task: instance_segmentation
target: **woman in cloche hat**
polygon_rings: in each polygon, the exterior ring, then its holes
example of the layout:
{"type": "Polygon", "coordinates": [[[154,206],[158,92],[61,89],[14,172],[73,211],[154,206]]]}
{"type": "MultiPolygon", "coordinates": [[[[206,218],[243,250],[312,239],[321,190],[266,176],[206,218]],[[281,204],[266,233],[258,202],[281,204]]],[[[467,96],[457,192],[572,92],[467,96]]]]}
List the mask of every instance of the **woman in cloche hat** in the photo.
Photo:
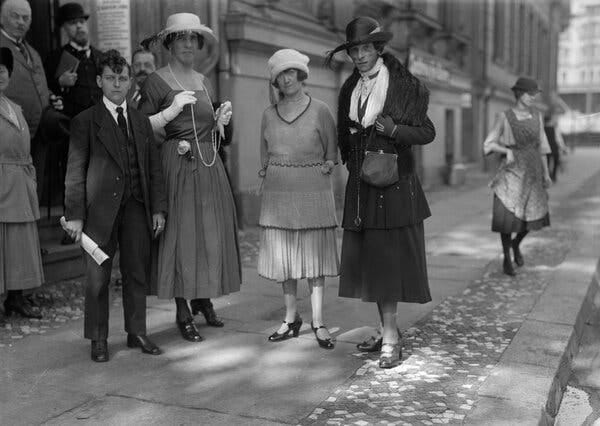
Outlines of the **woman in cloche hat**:
{"type": "Polygon", "coordinates": [[[282,285],[286,310],[285,319],[279,329],[269,336],[269,341],[275,342],[298,336],[302,321],[297,309],[296,297],[298,279],[307,279],[311,296],[312,317],[311,326],[320,347],[333,350],[334,344],[323,320],[324,277],[339,275],[339,259],[335,231],[337,224],[331,178],[331,172],[337,160],[335,121],[327,105],[321,101],[313,98],[305,92],[303,85],[309,74],[309,57],[293,49],[282,49],[274,53],[268,61],[270,83],[277,91],[278,95],[275,103],[264,110],[261,128],[261,169],[258,176],[264,178],[259,223],[261,230],[258,270],[259,274],[282,285]]]}
{"type": "Polygon", "coordinates": [[[208,42],[217,43],[212,30],[201,23],[199,17],[190,13],[178,13],[168,17],[165,29],[143,43],[148,47],[158,42],[170,52],[169,64],[149,76],[143,86],[139,109],[149,115],[153,128],[166,134],[161,151],[169,209],[164,232],[159,241],[158,274],[158,297],[163,298],[175,298],[177,313],[176,321],[183,338],[197,343],[202,339],[193,321],[193,315],[200,310],[210,326],[222,327],[223,323],[216,315],[210,299],[240,290],[241,266],[237,235],[237,222],[233,195],[223,164],[218,154],[223,130],[231,118],[231,104],[227,102],[214,112],[207,78],[193,69],[195,56],[208,42]]]}
{"type": "Polygon", "coordinates": [[[547,188],[551,183],[546,160],[546,156],[551,150],[543,126],[542,114],[534,110],[533,105],[540,91],[536,81],[526,77],[519,77],[512,89],[515,99],[515,103],[512,108],[498,114],[495,124],[483,143],[483,150],[485,155],[495,152],[502,155],[503,159],[491,185],[494,193],[493,206],[492,231],[500,233],[504,257],[503,262],[503,270],[506,275],[515,276],[515,271],[511,260],[510,251],[512,247],[514,260],[517,266],[522,266],[524,261],[520,248],[520,244],[529,231],[538,229],[550,225],[547,188]],[[511,233],[516,233],[514,240],[511,233]]]}
{"type": "Polygon", "coordinates": [[[431,215],[416,172],[412,146],[428,144],[434,140],[436,130],[427,115],[429,90],[391,54],[383,52],[384,46],[392,39],[392,34],[382,30],[377,21],[367,17],[357,17],[346,26],[346,42],[334,49],[327,57],[330,62],[338,51],[346,51],[356,68],[343,85],[339,96],[338,119],[338,142],[342,159],[349,171],[345,197],[339,295],[377,303],[383,331],[357,346],[360,351],[371,352],[381,351],[379,362],[381,368],[391,368],[401,361],[401,337],[396,324],[397,302],[425,303],[431,300],[427,274],[423,220],[431,215]],[[366,155],[364,151],[370,151],[370,173],[361,172],[366,155]],[[390,177],[384,180],[377,179],[377,175],[390,177]],[[390,159],[382,165],[380,160],[386,158],[390,159]],[[380,152],[389,154],[380,158],[380,152]]]}

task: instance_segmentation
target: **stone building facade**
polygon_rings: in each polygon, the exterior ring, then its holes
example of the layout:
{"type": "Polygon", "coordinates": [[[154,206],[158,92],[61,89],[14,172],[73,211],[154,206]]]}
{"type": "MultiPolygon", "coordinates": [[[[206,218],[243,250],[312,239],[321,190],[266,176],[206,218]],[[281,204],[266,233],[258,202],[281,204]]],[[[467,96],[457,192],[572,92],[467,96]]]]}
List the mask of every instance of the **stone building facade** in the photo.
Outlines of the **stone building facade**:
{"type": "MultiPolygon", "coordinates": [[[[233,105],[235,129],[228,165],[242,224],[256,224],[258,213],[259,126],[262,113],[269,103],[266,61],[279,48],[292,47],[308,55],[311,60],[307,89],[311,95],[326,102],[335,114],[339,88],[351,71],[350,61],[341,54],[331,70],[322,64],[327,52],[345,40],[344,29],[347,22],[357,15],[371,15],[395,35],[388,47],[431,89],[430,116],[437,129],[436,141],[424,148],[416,147],[420,174],[425,188],[444,182],[456,185],[468,177],[469,169],[486,167],[481,151],[481,143],[496,114],[510,105],[513,100],[510,88],[520,74],[537,78],[542,84],[544,96],[540,108],[547,109],[556,91],[556,76],[558,37],[568,22],[569,0],[140,0],[87,0],[81,2],[90,13],[92,40],[101,47],[114,45],[129,54],[142,39],[162,28],[169,14],[186,11],[195,13],[213,29],[220,41],[219,54],[213,59],[199,57],[198,68],[210,77],[220,100],[230,99],[233,105]],[[106,10],[112,10],[129,23],[127,30],[119,30],[120,40],[111,40],[115,33],[101,30],[114,21],[106,10]]],[[[41,46],[42,54],[49,40],[56,46],[60,41],[60,33],[51,23],[51,17],[63,0],[32,0],[34,18],[43,23],[31,32],[32,42],[41,46]],[[47,17],[35,17],[36,9],[47,17]]],[[[335,195],[341,202],[345,175],[344,167],[339,167],[335,176],[335,195]]],[[[162,60],[166,59],[166,52],[158,52],[162,60]]]]}

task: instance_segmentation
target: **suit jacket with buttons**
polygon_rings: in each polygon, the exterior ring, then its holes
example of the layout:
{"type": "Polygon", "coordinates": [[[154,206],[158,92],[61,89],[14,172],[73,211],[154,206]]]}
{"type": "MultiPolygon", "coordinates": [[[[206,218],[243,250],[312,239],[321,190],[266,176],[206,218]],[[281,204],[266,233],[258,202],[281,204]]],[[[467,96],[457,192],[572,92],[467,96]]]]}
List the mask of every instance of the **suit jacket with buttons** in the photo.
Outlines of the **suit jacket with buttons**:
{"type": "MultiPolygon", "coordinates": [[[[118,127],[112,125],[110,120],[114,120],[102,102],[100,102],[72,118],[67,169],[65,181],[65,216],[67,220],[79,219],[84,221],[84,232],[102,247],[108,242],[120,207],[125,187],[124,176],[124,165],[120,157],[117,133],[118,127]]],[[[158,150],[148,118],[140,112],[128,106],[127,111],[130,129],[132,129],[140,172],[140,181],[146,213],[148,231],[152,233],[152,214],[167,211],[163,174],[158,150]]]]}
{"type": "Polygon", "coordinates": [[[338,110],[338,142],[342,160],[350,171],[346,191],[342,227],[347,230],[359,231],[363,229],[392,229],[417,224],[431,215],[429,207],[416,173],[412,146],[428,144],[435,139],[435,129],[427,114],[429,90],[415,77],[392,55],[384,53],[383,58],[390,75],[388,88],[382,114],[390,116],[398,127],[394,138],[390,138],[375,131],[374,125],[365,129],[349,118],[351,94],[358,81],[360,76],[357,70],[346,80],[340,92],[338,110]],[[360,171],[366,149],[398,154],[397,162],[400,179],[394,184],[384,188],[371,186],[360,179],[360,171]]]}

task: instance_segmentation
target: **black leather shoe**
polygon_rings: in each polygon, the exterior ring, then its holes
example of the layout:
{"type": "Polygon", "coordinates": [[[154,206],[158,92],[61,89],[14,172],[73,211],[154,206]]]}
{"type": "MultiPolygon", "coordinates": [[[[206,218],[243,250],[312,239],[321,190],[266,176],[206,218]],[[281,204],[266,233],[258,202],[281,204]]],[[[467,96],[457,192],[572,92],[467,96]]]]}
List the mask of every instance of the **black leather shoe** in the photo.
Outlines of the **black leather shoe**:
{"type": "Polygon", "coordinates": [[[512,240],[512,244],[514,259],[515,264],[520,267],[524,265],[524,260],[518,244],[517,245],[515,240],[512,240]]]}
{"type": "Polygon", "coordinates": [[[177,321],[177,324],[183,338],[188,341],[195,342],[201,342],[203,339],[199,333],[192,319],[184,321],[177,321]]]}
{"type": "Polygon", "coordinates": [[[515,276],[516,274],[512,265],[510,258],[505,258],[503,262],[503,272],[507,275],[511,276],[515,276]]]}
{"type": "Polygon", "coordinates": [[[288,339],[293,336],[294,337],[298,337],[300,328],[301,328],[303,322],[300,316],[296,315],[294,322],[290,323],[283,321],[283,323],[287,325],[287,330],[281,334],[277,331],[268,337],[268,340],[272,342],[282,341],[288,339]]]}
{"type": "Polygon", "coordinates": [[[331,338],[332,337],[330,337],[323,339],[319,338],[318,334],[317,333],[318,329],[323,329],[327,330],[327,328],[323,325],[322,325],[318,327],[314,327],[312,320],[311,322],[311,328],[313,331],[315,335],[317,341],[320,347],[327,349],[332,349],[334,348],[334,344],[331,338]]]}
{"type": "Polygon", "coordinates": [[[109,359],[107,340],[92,340],[91,345],[91,359],[96,362],[107,362],[109,359]]]}
{"type": "Polygon", "coordinates": [[[26,318],[42,319],[42,315],[38,312],[37,313],[22,295],[18,297],[9,299],[8,297],[4,302],[5,315],[10,316],[13,312],[17,313],[26,318]]]}
{"type": "Polygon", "coordinates": [[[154,355],[158,355],[162,353],[158,346],[155,345],[148,337],[144,335],[140,335],[128,334],[127,339],[127,347],[132,348],[140,347],[143,353],[154,355]]]}
{"type": "Polygon", "coordinates": [[[202,313],[206,321],[207,325],[215,327],[224,327],[224,322],[219,318],[217,316],[213,306],[209,299],[208,302],[203,302],[203,299],[190,299],[190,304],[192,315],[197,315],[198,312],[202,313]]]}

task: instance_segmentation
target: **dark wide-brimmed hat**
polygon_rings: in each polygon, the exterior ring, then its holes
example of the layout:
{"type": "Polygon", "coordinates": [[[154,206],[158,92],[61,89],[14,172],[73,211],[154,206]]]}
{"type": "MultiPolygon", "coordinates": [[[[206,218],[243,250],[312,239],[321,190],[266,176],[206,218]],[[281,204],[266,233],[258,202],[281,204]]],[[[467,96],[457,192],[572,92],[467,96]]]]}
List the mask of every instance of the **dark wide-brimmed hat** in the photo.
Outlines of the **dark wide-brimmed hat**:
{"type": "Polygon", "coordinates": [[[82,6],[78,3],[73,2],[71,3],[66,3],[59,8],[58,13],[58,26],[62,25],[66,22],[76,19],[83,19],[87,20],[89,18],[89,14],[86,14],[82,6]]]}
{"type": "Polygon", "coordinates": [[[327,59],[328,63],[336,53],[340,51],[345,50],[357,45],[369,43],[376,43],[380,42],[385,43],[389,42],[393,37],[393,33],[384,30],[383,32],[379,24],[375,19],[368,17],[357,17],[346,25],[346,42],[338,46],[327,54],[327,59]]]}
{"type": "Polygon", "coordinates": [[[14,61],[12,51],[7,47],[1,47],[0,50],[0,65],[4,65],[8,69],[9,75],[11,75],[13,70],[14,61]]]}
{"type": "Polygon", "coordinates": [[[542,92],[538,85],[537,81],[531,78],[522,76],[517,79],[515,85],[510,90],[531,93],[537,93],[542,92]]]}

